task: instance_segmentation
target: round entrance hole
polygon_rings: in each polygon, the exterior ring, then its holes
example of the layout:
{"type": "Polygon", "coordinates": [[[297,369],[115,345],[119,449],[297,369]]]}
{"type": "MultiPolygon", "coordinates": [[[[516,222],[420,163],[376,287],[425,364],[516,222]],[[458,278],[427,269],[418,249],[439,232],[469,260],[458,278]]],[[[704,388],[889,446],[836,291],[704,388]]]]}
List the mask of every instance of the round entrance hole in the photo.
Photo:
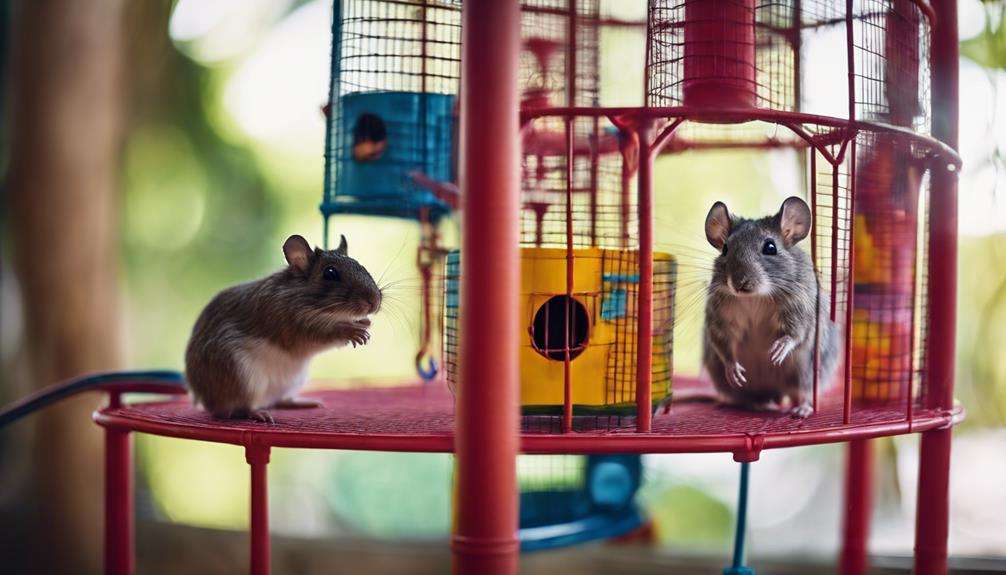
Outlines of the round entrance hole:
{"type": "Polygon", "coordinates": [[[357,119],[353,128],[353,158],[358,162],[372,162],[381,158],[387,146],[387,128],[383,119],[374,113],[363,113],[357,119]]]}
{"type": "Polygon", "coordinates": [[[576,358],[586,347],[589,330],[589,319],[586,307],[576,299],[565,295],[553,296],[539,307],[534,316],[531,331],[534,349],[547,358],[561,361],[565,359],[565,330],[568,318],[568,328],[570,359],[576,358]]]}

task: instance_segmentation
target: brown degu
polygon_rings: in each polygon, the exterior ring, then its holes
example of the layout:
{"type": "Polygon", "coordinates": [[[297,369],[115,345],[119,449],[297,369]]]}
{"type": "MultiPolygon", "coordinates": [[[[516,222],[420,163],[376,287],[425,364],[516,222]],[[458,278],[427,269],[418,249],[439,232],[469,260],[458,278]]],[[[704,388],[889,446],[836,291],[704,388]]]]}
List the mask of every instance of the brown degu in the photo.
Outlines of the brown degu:
{"type": "Polygon", "coordinates": [[[822,389],[833,381],[838,355],[838,330],[828,317],[829,299],[826,290],[821,290],[812,259],[797,244],[811,233],[812,218],[810,209],[801,198],[791,197],[784,201],[777,214],[759,219],[746,219],[730,214],[725,204],[716,201],[707,215],[705,229],[707,239],[721,254],[715,259],[705,312],[703,363],[722,399],[729,404],[752,409],[780,408],[788,397],[789,413],[798,418],[805,418],[813,413],[814,348],[816,331],[820,362],[819,385],[822,389]]]}
{"type": "Polygon", "coordinates": [[[303,237],[294,234],[282,245],[288,267],[264,278],[228,288],[214,297],[197,319],[186,350],[186,376],[194,400],[217,418],[250,418],[271,423],[270,408],[319,407],[320,402],[298,398],[297,393],[305,383],[310,359],[322,350],[347,345],[365,345],[369,339],[370,315],[380,311],[382,292],[366,269],[349,255],[345,236],[335,250],[312,249],[303,237]]]}

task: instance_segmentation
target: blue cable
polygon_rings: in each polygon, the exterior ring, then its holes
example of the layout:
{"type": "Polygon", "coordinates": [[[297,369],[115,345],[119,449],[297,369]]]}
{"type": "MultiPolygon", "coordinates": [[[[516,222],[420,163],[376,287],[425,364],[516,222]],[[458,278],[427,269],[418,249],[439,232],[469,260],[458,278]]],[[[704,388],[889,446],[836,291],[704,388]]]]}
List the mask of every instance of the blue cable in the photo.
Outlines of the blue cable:
{"type": "Polygon", "coordinates": [[[738,499],[737,521],[735,534],[732,566],[723,570],[723,575],[754,575],[755,571],[748,567],[744,566],[747,511],[750,462],[741,462],[741,469],[738,499]]]}
{"type": "Polygon", "coordinates": [[[183,374],[172,370],[151,370],[147,371],[131,371],[98,373],[68,380],[48,387],[14,404],[0,409],[0,428],[5,426],[33,412],[76,394],[101,388],[117,382],[153,381],[183,390],[187,387],[183,374]]]}

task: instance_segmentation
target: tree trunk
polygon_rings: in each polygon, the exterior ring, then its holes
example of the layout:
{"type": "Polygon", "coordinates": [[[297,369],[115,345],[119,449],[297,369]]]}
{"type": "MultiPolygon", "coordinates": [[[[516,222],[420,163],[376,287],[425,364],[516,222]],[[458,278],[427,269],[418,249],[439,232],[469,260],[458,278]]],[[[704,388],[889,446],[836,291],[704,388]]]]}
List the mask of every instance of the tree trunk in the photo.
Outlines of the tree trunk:
{"type": "MultiPolygon", "coordinates": [[[[11,151],[8,184],[9,218],[15,274],[22,294],[25,361],[31,388],[37,388],[81,373],[119,367],[120,351],[118,296],[117,185],[121,149],[122,63],[121,42],[122,0],[23,0],[16,3],[13,16],[10,118],[11,151]]],[[[30,507],[37,510],[36,532],[31,535],[34,573],[98,573],[101,567],[102,501],[102,446],[100,430],[90,421],[90,412],[100,403],[97,395],[90,395],[47,409],[34,417],[32,499],[30,507]]]]}

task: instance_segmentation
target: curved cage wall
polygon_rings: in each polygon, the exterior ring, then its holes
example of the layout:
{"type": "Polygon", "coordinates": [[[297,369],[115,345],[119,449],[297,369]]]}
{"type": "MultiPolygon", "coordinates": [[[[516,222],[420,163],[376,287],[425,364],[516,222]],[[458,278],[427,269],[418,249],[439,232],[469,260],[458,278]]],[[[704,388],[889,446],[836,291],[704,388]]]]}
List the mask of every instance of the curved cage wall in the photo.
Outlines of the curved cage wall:
{"type": "MultiPolygon", "coordinates": [[[[837,386],[815,365],[812,403],[818,413],[838,412],[842,425],[884,420],[909,422],[924,402],[928,311],[927,240],[929,171],[956,162],[956,155],[930,137],[929,47],[933,16],[927,4],[908,0],[756,3],[752,0],[651,1],[647,12],[645,108],[603,108],[597,102],[599,47],[589,41],[603,25],[590,1],[577,8],[560,1],[548,11],[548,20],[524,11],[524,52],[521,59],[523,170],[521,234],[527,276],[529,249],[554,249],[568,268],[554,270],[557,287],[545,293],[572,295],[591,291],[582,279],[591,264],[584,250],[611,247],[638,261],[633,271],[652,265],[651,286],[633,314],[634,334],[650,332],[657,350],[664,294],[658,292],[661,255],[653,253],[653,225],[678,227],[653,205],[652,163],[656,156],[738,149],[792,154],[793,179],[802,182],[802,195],[812,210],[813,230],[803,246],[816,266],[821,294],[816,304],[841,332],[837,386]],[[829,50],[845,65],[812,69],[806,54],[829,50]],[[806,82],[811,75],[831,75],[832,82],[806,82]],[[565,73],[564,83],[549,77],[565,73]]],[[[574,365],[584,357],[577,333],[569,332],[570,358],[553,380],[564,385],[566,422],[524,418],[524,429],[548,432],[632,426],[633,418],[570,425],[568,412],[576,413],[579,374],[574,365]]],[[[645,367],[637,344],[633,372],[640,381],[663,382],[665,372],[653,354],[645,367]]],[[[693,306],[662,315],[677,324],[701,308],[693,306]]],[[[637,413],[653,408],[653,394],[635,397],[637,413]]],[[[448,308],[447,340],[451,340],[451,312],[448,308]]],[[[674,176],[660,184],[674,190],[674,176]]],[[[532,316],[525,312],[529,333],[533,332],[532,316]]]]}
{"type": "Polygon", "coordinates": [[[332,84],[328,108],[325,191],[321,209],[326,219],[333,214],[344,213],[436,220],[448,212],[451,206],[421,182],[451,182],[455,179],[456,101],[460,70],[460,1],[446,0],[336,0],[333,24],[332,84]]]}

